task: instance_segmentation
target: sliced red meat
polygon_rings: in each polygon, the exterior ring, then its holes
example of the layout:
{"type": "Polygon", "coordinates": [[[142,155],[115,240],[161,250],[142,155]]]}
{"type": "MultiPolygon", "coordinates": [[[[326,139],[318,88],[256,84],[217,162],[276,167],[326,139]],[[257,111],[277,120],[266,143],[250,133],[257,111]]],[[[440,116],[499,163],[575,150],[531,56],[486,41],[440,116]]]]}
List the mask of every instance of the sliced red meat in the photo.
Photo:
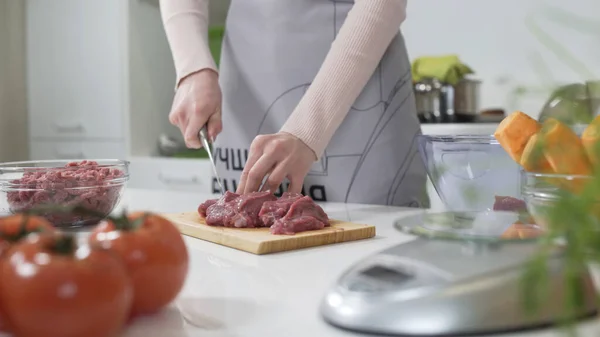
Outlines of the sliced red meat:
{"type": "Polygon", "coordinates": [[[277,200],[276,196],[270,192],[266,191],[264,192],[259,192],[241,195],[236,201],[237,203],[235,210],[235,215],[229,219],[229,221],[224,223],[226,227],[246,228],[265,227],[265,224],[259,219],[259,213],[264,203],[267,202],[277,200]]]}
{"type": "MultiPolygon", "coordinates": [[[[234,215],[234,210],[231,206],[239,197],[239,195],[228,191],[226,191],[224,195],[215,202],[208,206],[205,211],[206,217],[205,215],[206,224],[213,226],[224,226],[224,221],[234,215]]],[[[207,201],[210,202],[211,200],[207,201]]]]}
{"type": "Polygon", "coordinates": [[[231,201],[239,197],[239,194],[233,193],[229,191],[226,191],[222,197],[218,199],[209,199],[199,205],[198,209],[198,213],[203,217],[206,218],[207,216],[207,209],[211,206],[221,201],[223,204],[231,201]]]}
{"type": "Polygon", "coordinates": [[[209,207],[217,203],[218,199],[210,199],[208,200],[207,200],[203,203],[200,204],[198,208],[198,212],[201,217],[206,218],[207,215],[206,212],[209,207]]]}
{"type": "Polygon", "coordinates": [[[259,214],[261,221],[268,227],[272,226],[275,222],[277,220],[285,216],[293,203],[297,200],[303,197],[301,193],[293,193],[285,192],[278,200],[268,201],[263,204],[259,214]]]}
{"type": "Polygon", "coordinates": [[[527,211],[526,203],[523,200],[508,196],[495,196],[495,201],[493,207],[493,211],[515,211],[513,212],[527,211]]]}
{"type": "Polygon", "coordinates": [[[210,200],[199,206],[199,213],[204,215],[207,224],[213,226],[218,226],[242,228],[252,228],[265,226],[260,219],[258,215],[262,206],[265,201],[272,201],[278,198],[269,192],[259,192],[240,195],[229,192],[222,196],[216,203],[210,200]]]}
{"type": "Polygon", "coordinates": [[[300,216],[287,219],[282,218],[275,221],[274,225],[270,227],[270,231],[272,234],[276,234],[293,235],[300,232],[323,229],[326,225],[326,224],[311,216],[300,216]]]}
{"type": "Polygon", "coordinates": [[[198,206],[198,212],[205,220],[207,225],[241,228],[269,227],[272,234],[292,234],[303,231],[321,229],[330,225],[328,217],[324,210],[309,197],[296,193],[285,193],[279,199],[270,192],[257,192],[241,195],[227,192],[221,198],[208,200],[198,206]]]}
{"type": "Polygon", "coordinates": [[[270,228],[270,232],[273,234],[286,234],[290,235],[300,232],[311,230],[318,230],[330,225],[328,217],[324,210],[309,197],[305,196],[293,202],[285,216],[276,220],[270,228]]]}

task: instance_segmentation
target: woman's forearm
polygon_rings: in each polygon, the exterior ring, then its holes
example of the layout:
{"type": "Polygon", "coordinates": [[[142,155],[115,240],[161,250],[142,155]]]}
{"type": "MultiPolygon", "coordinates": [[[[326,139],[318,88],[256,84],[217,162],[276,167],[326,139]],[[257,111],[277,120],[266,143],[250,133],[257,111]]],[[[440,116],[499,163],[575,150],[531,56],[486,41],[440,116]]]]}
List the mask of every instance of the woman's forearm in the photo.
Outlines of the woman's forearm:
{"type": "Polygon", "coordinates": [[[177,75],[176,83],[179,84],[181,80],[190,74],[205,69],[211,69],[216,71],[217,67],[209,49],[208,38],[208,4],[209,0],[160,0],[160,8],[162,20],[173,57],[174,62],[177,75]]]}
{"type": "Polygon", "coordinates": [[[296,108],[280,130],[294,135],[299,138],[313,150],[317,158],[321,156],[328,143],[375,70],[394,36],[398,34],[400,25],[406,17],[406,0],[355,0],[355,4],[350,11],[314,80],[296,108]]]}

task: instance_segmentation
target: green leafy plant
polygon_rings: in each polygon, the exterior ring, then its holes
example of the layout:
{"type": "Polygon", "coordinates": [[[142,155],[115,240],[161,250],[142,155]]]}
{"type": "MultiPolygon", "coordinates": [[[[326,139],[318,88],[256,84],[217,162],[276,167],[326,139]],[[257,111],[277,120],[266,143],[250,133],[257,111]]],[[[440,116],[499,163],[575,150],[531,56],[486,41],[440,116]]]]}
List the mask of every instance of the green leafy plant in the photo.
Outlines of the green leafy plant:
{"type": "Polygon", "coordinates": [[[537,210],[536,221],[542,218],[547,231],[539,244],[539,249],[536,255],[530,262],[525,271],[523,279],[523,296],[524,304],[529,312],[535,313],[546,300],[552,296],[547,287],[548,267],[548,261],[557,250],[561,250],[566,262],[566,267],[562,276],[566,287],[565,291],[567,295],[563,324],[570,329],[575,320],[577,311],[582,308],[585,300],[581,281],[581,277],[590,264],[600,263],[600,227],[598,207],[599,203],[598,196],[600,192],[600,173],[590,177],[583,192],[575,194],[563,189],[556,190],[556,196],[548,206],[537,210]]]}
{"type": "MultiPolygon", "coordinates": [[[[563,325],[571,335],[577,335],[574,329],[575,315],[585,302],[581,280],[582,273],[591,265],[600,264],[600,171],[596,170],[590,177],[582,178],[585,182],[583,190],[575,193],[569,189],[556,187],[554,196],[547,206],[537,210],[537,218],[543,218],[547,231],[539,243],[539,250],[527,267],[523,276],[523,301],[526,309],[532,313],[539,309],[545,300],[551,297],[548,287],[548,263],[551,255],[560,249],[566,261],[563,276],[567,294],[563,325]]],[[[538,25],[537,19],[544,16],[549,20],[566,28],[588,34],[597,34],[600,23],[587,18],[552,7],[546,7],[528,18],[526,25],[530,32],[555,56],[561,60],[584,80],[594,78],[594,72],[538,25]]],[[[551,70],[544,66],[544,62],[538,62],[540,77],[549,87],[557,84],[552,79],[551,70]]],[[[568,109],[576,116],[579,109],[575,102],[570,103],[569,98],[564,97],[568,109]]],[[[542,156],[543,141],[533,155],[542,156]]],[[[600,144],[594,151],[600,154],[600,144]]]]}

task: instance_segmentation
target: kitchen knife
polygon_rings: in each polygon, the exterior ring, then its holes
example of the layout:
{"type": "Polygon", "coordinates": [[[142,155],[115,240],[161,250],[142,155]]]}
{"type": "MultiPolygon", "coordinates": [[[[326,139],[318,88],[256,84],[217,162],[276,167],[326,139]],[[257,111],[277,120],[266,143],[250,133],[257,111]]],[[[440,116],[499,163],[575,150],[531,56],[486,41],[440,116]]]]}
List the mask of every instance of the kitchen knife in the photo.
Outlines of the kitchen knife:
{"type": "Polygon", "coordinates": [[[199,132],[199,137],[203,146],[205,149],[208,155],[212,165],[213,171],[217,180],[220,189],[221,195],[223,195],[225,191],[223,187],[221,179],[218,173],[213,155],[212,150],[208,141],[208,134],[206,126],[204,126],[199,132]]]}

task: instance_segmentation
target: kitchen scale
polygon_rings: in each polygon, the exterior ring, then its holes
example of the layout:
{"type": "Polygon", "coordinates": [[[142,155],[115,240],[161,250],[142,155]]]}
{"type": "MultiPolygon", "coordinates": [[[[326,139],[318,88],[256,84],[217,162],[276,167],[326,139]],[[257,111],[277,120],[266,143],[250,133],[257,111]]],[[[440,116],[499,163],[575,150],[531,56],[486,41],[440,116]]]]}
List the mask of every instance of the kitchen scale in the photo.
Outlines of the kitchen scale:
{"type": "MultiPolygon", "coordinates": [[[[537,251],[535,237],[522,239],[515,235],[505,237],[512,225],[519,221],[520,214],[509,212],[488,211],[484,212],[462,212],[426,213],[397,220],[394,226],[399,230],[419,237],[415,240],[386,249],[359,262],[343,274],[325,296],[321,306],[321,314],[327,322],[340,328],[361,332],[400,336],[464,336],[506,332],[544,327],[558,322],[564,314],[564,259],[557,248],[548,262],[548,280],[543,299],[548,299],[534,315],[524,310],[522,280],[525,265],[537,251]]],[[[586,301],[578,314],[581,318],[596,315],[596,293],[589,273],[586,269],[580,275],[586,301]]],[[[542,232],[536,225],[514,225],[528,228],[529,233],[542,232]]]]}

